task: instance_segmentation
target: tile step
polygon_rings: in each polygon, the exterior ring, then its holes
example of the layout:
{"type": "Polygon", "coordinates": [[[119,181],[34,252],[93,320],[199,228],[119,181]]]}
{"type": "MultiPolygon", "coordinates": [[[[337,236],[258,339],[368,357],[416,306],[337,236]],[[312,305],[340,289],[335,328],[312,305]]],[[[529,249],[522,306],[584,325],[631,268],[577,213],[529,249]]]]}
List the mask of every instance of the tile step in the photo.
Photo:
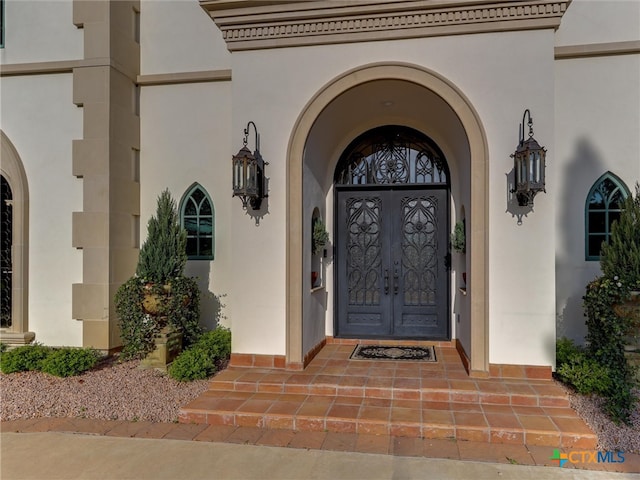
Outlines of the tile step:
{"type": "Polygon", "coordinates": [[[598,439],[570,409],[559,407],[502,406],[408,400],[362,399],[313,395],[209,391],[180,410],[179,423],[193,423],[307,431],[323,431],[421,438],[455,438],[459,440],[480,441],[489,443],[539,445],[553,447],[594,449],[598,439]]]}
{"type": "MultiPolygon", "coordinates": [[[[267,378],[256,379],[260,374],[254,369],[246,375],[251,379],[244,380],[242,371],[224,372],[210,382],[210,390],[256,393],[298,394],[319,396],[326,395],[363,398],[394,399],[429,401],[464,402],[484,404],[553,407],[569,407],[568,395],[561,388],[549,381],[494,382],[472,381],[461,381],[406,379],[383,379],[378,378],[358,380],[350,377],[324,375],[319,378],[312,378],[301,380],[301,376],[292,375],[287,381],[282,380],[272,381],[267,378]]],[[[265,373],[262,377],[269,377],[270,373],[265,373]]]]}

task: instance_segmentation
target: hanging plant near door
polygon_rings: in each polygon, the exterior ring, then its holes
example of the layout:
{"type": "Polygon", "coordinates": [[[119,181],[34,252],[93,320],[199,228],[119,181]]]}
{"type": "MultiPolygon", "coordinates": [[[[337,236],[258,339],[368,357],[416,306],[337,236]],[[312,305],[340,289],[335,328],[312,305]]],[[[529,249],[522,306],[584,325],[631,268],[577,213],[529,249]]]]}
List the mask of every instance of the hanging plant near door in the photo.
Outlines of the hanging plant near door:
{"type": "Polygon", "coordinates": [[[327,243],[329,238],[329,235],[326,229],[326,225],[321,218],[318,217],[314,219],[312,237],[312,251],[313,255],[317,255],[323,250],[327,243]]]}
{"type": "Polygon", "coordinates": [[[457,221],[454,227],[454,230],[451,236],[451,245],[454,250],[460,253],[465,253],[466,251],[465,221],[457,221]]]}

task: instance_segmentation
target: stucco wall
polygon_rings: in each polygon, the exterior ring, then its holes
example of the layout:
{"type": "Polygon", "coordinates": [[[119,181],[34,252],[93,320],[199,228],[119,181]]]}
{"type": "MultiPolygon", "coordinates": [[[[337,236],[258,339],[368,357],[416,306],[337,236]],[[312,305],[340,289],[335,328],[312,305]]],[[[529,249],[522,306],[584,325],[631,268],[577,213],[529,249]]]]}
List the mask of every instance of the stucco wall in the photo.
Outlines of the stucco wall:
{"type": "Polygon", "coordinates": [[[619,56],[562,60],[556,62],[556,126],[557,152],[555,156],[558,188],[556,254],[558,336],[566,336],[582,343],[586,331],[582,302],[586,284],[600,274],[599,261],[585,261],[585,204],[588,193],[595,181],[608,170],[623,180],[633,193],[635,182],[640,180],[640,102],[640,55],[619,56]]]}
{"type": "MultiPolygon", "coordinates": [[[[177,203],[193,183],[198,182],[210,195],[215,211],[215,249],[213,261],[201,260],[188,261],[187,274],[198,278],[202,290],[221,297],[220,302],[227,305],[222,313],[231,319],[232,282],[234,267],[232,254],[230,177],[231,173],[230,135],[228,119],[230,110],[230,83],[224,82],[181,85],[154,86],[144,87],[141,94],[141,142],[140,165],[141,201],[141,243],[146,239],[146,227],[149,217],[155,213],[157,196],[167,187],[177,203]]],[[[203,323],[211,327],[216,304],[214,298],[203,298],[203,323]]]]}
{"type": "Polygon", "coordinates": [[[221,33],[209,16],[200,6],[198,0],[142,0],[140,4],[141,74],[159,74],[198,71],[229,68],[230,54],[227,50],[221,33]]]}
{"type": "MultiPolygon", "coordinates": [[[[490,231],[501,233],[490,234],[490,285],[491,361],[498,363],[548,364],[552,362],[555,333],[554,255],[553,234],[553,181],[549,182],[550,193],[537,198],[535,210],[519,227],[510,213],[505,213],[507,192],[506,175],[512,168],[511,154],[517,145],[518,126],[525,108],[531,108],[536,119],[536,137],[552,151],[554,146],[553,97],[548,92],[553,90],[553,31],[545,31],[478,35],[401,41],[242,52],[233,53],[233,131],[240,131],[247,119],[253,119],[261,129],[263,154],[270,162],[270,215],[264,225],[263,234],[269,243],[280,237],[285,227],[283,212],[286,173],[284,167],[288,136],[299,113],[312,96],[331,79],[357,66],[374,62],[405,62],[424,66],[447,78],[467,96],[478,112],[489,139],[490,171],[490,231]],[[537,64],[537,76],[512,66],[523,57],[537,64]]],[[[269,308],[263,310],[260,322],[267,321],[273,330],[283,331],[284,283],[270,282],[264,289],[269,308]]],[[[284,248],[280,245],[261,261],[266,272],[279,272],[284,262],[284,248]]],[[[274,342],[270,348],[271,353],[285,353],[274,342]]],[[[248,318],[258,315],[247,310],[248,318]]],[[[260,349],[268,349],[262,340],[260,349]]],[[[246,333],[256,334],[247,326],[246,333]]]]}
{"type": "MultiPolygon", "coordinates": [[[[585,260],[585,202],[590,188],[601,175],[609,171],[621,178],[632,192],[640,176],[640,75],[640,54],[588,57],[557,60],[555,66],[556,126],[557,152],[556,156],[559,197],[556,212],[557,233],[556,240],[557,334],[582,342],[586,333],[582,302],[586,284],[600,274],[599,262],[585,260]]],[[[620,0],[604,1],[574,0],[564,16],[556,37],[557,46],[604,43],[615,47],[616,42],[640,41],[640,3],[620,0]]]]}
{"type": "Polygon", "coordinates": [[[632,0],[573,0],[562,19],[561,25],[556,34],[556,45],[561,46],[568,45],[631,41],[639,39],[640,29],[640,2],[632,0]]]}
{"type": "Polygon", "coordinates": [[[24,63],[67,60],[71,60],[83,58],[83,31],[73,26],[73,0],[52,0],[34,1],[8,0],[4,3],[5,40],[4,48],[0,49],[0,63],[24,63]]]}
{"type": "Polygon", "coordinates": [[[82,136],[82,110],[72,103],[72,74],[1,78],[0,127],[15,147],[26,171],[29,193],[29,330],[35,332],[37,341],[50,345],[82,346],[82,324],[71,318],[71,285],[82,280],[82,253],[72,247],[72,212],[82,209],[82,182],[72,175],[72,140],[82,136]]]}

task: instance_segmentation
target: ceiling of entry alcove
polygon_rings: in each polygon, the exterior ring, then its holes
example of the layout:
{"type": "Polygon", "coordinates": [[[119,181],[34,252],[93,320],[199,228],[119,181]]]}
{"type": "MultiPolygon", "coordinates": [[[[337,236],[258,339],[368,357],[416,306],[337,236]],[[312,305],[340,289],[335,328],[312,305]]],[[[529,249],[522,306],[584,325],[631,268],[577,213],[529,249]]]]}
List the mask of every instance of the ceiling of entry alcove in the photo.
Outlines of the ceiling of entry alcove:
{"type": "Polygon", "coordinates": [[[321,113],[311,129],[305,147],[305,163],[326,191],[332,183],[335,166],[342,152],[354,138],[366,131],[377,126],[393,124],[410,126],[430,136],[443,151],[451,168],[456,170],[456,163],[464,163],[457,168],[464,167],[469,160],[469,146],[462,124],[453,110],[443,99],[433,92],[419,85],[407,81],[397,80],[377,80],[354,87],[335,98],[321,113]]]}

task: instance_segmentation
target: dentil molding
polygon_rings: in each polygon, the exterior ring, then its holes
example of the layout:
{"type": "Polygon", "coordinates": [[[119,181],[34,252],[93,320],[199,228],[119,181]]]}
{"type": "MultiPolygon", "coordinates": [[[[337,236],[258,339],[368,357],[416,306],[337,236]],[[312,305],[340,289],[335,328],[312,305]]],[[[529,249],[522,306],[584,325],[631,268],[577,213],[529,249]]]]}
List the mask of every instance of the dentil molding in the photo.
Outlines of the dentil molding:
{"type": "Polygon", "coordinates": [[[471,0],[464,1],[444,0],[400,0],[296,1],[200,0],[200,5],[204,8],[219,27],[230,51],[382,40],[548,28],[557,28],[571,0],[507,0],[503,1],[471,0]]]}

